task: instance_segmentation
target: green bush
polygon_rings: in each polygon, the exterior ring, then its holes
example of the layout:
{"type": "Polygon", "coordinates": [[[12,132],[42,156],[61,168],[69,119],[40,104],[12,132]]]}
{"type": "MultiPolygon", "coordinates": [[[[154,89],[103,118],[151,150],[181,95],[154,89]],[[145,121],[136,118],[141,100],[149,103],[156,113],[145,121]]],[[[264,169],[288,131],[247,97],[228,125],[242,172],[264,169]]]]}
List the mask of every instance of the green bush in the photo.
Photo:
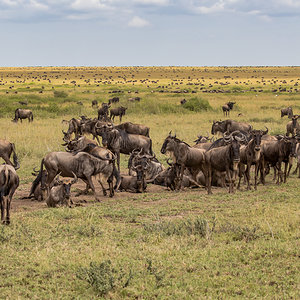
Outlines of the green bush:
{"type": "Polygon", "coordinates": [[[197,97],[195,97],[190,99],[183,105],[183,109],[184,108],[188,110],[197,112],[204,111],[212,110],[212,108],[207,100],[197,97]]]}
{"type": "Polygon", "coordinates": [[[58,91],[56,90],[53,92],[54,96],[54,97],[61,98],[65,98],[69,95],[64,91],[58,91]]]}

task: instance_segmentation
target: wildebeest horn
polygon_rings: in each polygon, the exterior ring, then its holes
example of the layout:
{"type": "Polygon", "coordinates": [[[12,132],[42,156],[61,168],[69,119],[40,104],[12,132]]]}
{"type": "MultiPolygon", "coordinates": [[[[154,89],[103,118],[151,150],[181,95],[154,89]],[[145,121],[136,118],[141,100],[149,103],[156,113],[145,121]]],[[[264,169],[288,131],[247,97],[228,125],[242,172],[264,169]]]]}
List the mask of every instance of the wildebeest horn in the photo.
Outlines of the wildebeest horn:
{"type": "Polygon", "coordinates": [[[62,182],[59,178],[59,177],[61,174],[61,172],[57,175],[56,180],[58,184],[62,184],[62,182]]]}
{"type": "Polygon", "coordinates": [[[234,139],[239,142],[244,142],[246,139],[244,135],[242,137],[236,136],[235,135],[234,139]]]}
{"type": "Polygon", "coordinates": [[[265,131],[261,130],[262,135],[266,135],[268,133],[268,129],[265,125],[266,130],[265,131]]]}
{"type": "Polygon", "coordinates": [[[170,167],[171,166],[173,165],[169,162],[170,158],[167,159],[167,163],[170,167]]]}
{"type": "Polygon", "coordinates": [[[66,142],[60,145],[64,146],[67,146],[68,144],[68,142],[66,142]]]}
{"type": "Polygon", "coordinates": [[[223,138],[226,143],[230,142],[231,140],[232,142],[233,136],[232,138],[232,133],[228,135],[225,133],[224,135],[223,133],[223,138]]]}
{"type": "Polygon", "coordinates": [[[65,147],[65,151],[71,153],[72,151],[67,148],[69,147],[65,147]]]}
{"type": "Polygon", "coordinates": [[[66,131],[65,133],[63,129],[62,132],[63,134],[67,134],[66,131]]]}
{"type": "Polygon", "coordinates": [[[78,180],[78,179],[75,173],[72,171],[72,173],[74,178],[71,182],[71,184],[75,184],[78,180]]]}

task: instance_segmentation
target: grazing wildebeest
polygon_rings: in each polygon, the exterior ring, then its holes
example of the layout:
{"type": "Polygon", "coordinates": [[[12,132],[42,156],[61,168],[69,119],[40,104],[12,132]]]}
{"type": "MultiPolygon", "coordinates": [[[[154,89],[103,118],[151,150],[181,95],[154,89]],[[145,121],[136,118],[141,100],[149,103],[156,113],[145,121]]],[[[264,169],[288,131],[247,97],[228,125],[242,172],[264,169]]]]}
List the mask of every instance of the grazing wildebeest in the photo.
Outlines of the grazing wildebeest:
{"type": "Polygon", "coordinates": [[[299,117],[299,115],[293,115],[292,118],[292,120],[288,122],[286,126],[286,131],[287,129],[286,135],[289,136],[289,134],[293,135],[300,134],[300,126],[297,120],[299,117]]]}
{"type": "Polygon", "coordinates": [[[147,154],[142,153],[142,150],[136,149],[131,153],[128,161],[128,165],[129,175],[134,176],[136,172],[134,171],[134,167],[138,165],[142,165],[145,169],[145,178],[146,180],[150,180],[156,177],[160,172],[164,170],[163,166],[154,156],[147,154]]]}
{"type": "Polygon", "coordinates": [[[255,182],[254,187],[256,191],[257,187],[257,183],[258,171],[260,159],[261,144],[261,140],[262,136],[268,133],[268,127],[265,131],[261,130],[252,130],[250,134],[251,134],[251,138],[250,142],[246,145],[242,145],[240,148],[240,158],[239,171],[239,175],[238,190],[240,186],[241,177],[242,179],[244,165],[248,166],[247,167],[245,173],[246,178],[247,182],[247,189],[251,189],[250,184],[250,171],[251,165],[255,164],[255,182]]]}
{"type": "Polygon", "coordinates": [[[98,120],[105,121],[107,121],[108,117],[109,110],[110,106],[110,104],[104,103],[103,102],[101,108],[98,109],[98,120]]]}
{"type": "Polygon", "coordinates": [[[233,105],[237,102],[230,102],[226,103],[226,104],[222,106],[223,113],[226,117],[228,114],[228,117],[231,109],[232,111],[233,107],[233,105]]]}
{"type": "Polygon", "coordinates": [[[93,100],[92,103],[92,107],[98,107],[98,101],[97,100],[93,100]]]}
{"type": "Polygon", "coordinates": [[[181,105],[183,105],[188,101],[186,99],[182,99],[180,102],[181,105]]]}
{"type": "Polygon", "coordinates": [[[119,97],[114,97],[110,99],[109,98],[108,104],[117,103],[120,101],[119,97]]]}
{"type": "Polygon", "coordinates": [[[129,176],[131,175],[126,176],[122,175],[121,178],[121,183],[119,189],[120,190],[130,191],[133,192],[137,193],[141,193],[145,192],[147,185],[145,175],[145,171],[147,167],[145,167],[141,165],[137,165],[132,167],[136,173],[136,176],[129,176]]]}
{"type": "Polygon", "coordinates": [[[68,121],[66,120],[62,120],[62,123],[67,123],[69,126],[67,132],[66,132],[62,130],[63,135],[64,133],[63,142],[64,140],[67,144],[69,142],[73,133],[75,134],[75,138],[80,136],[81,134],[81,129],[80,125],[81,121],[82,120],[73,118],[72,119],[68,121]]]}
{"type": "Polygon", "coordinates": [[[211,188],[212,174],[212,170],[214,169],[220,172],[226,172],[227,179],[229,182],[229,193],[234,192],[234,181],[236,177],[236,173],[238,169],[238,165],[240,161],[240,143],[243,139],[237,136],[233,137],[231,133],[229,136],[225,136],[224,138],[226,142],[230,142],[228,145],[215,148],[213,148],[205,152],[205,169],[206,183],[208,194],[212,194],[211,188]]]}
{"type": "Polygon", "coordinates": [[[150,138],[142,135],[130,134],[123,130],[114,128],[113,126],[104,125],[99,133],[102,137],[102,142],[103,146],[108,148],[110,150],[116,155],[117,159],[118,171],[120,171],[120,153],[129,154],[136,149],[142,149],[145,154],[153,155],[152,148],[152,142],[150,138]]]}
{"type": "Polygon", "coordinates": [[[296,154],[296,147],[297,141],[295,137],[288,137],[284,136],[280,137],[279,136],[277,141],[264,141],[261,145],[260,169],[261,177],[261,182],[265,185],[265,168],[267,163],[274,167],[278,171],[278,175],[276,183],[279,184],[283,181],[282,176],[281,166],[283,161],[285,163],[284,174],[284,182],[286,182],[287,172],[288,163],[292,164],[292,161],[296,154]]]}
{"type": "Polygon", "coordinates": [[[239,131],[248,133],[252,130],[252,126],[246,123],[239,122],[232,120],[225,120],[223,121],[213,121],[211,132],[213,135],[217,133],[218,132],[224,133],[228,133],[228,134],[238,130],[239,131]]]}
{"type": "Polygon", "coordinates": [[[20,165],[18,161],[18,158],[15,151],[15,145],[12,143],[11,143],[8,141],[0,139],[0,157],[2,157],[6,164],[13,166],[15,169],[16,170],[20,168],[20,165]],[[13,164],[10,160],[10,157],[13,152],[13,159],[14,163],[13,164]]]}
{"type": "Polygon", "coordinates": [[[4,165],[0,165],[0,199],[1,215],[1,219],[2,223],[7,225],[10,224],[10,208],[13,195],[19,185],[19,178],[15,170],[12,166],[5,164],[4,165]]]}
{"type": "Polygon", "coordinates": [[[110,109],[110,118],[113,122],[115,117],[115,116],[119,116],[120,123],[122,121],[122,117],[124,116],[127,109],[126,107],[121,106],[119,107],[110,109]]]}
{"type": "Polygon", "coordinates": [[[134,124],[130,122],[126,122],[115,126],[115,128],[125,130],[127,133],[132,134],[145,135],[143,136],[149,137],[149,132],[150,128],[146,126],[138,124],[134,124]]]}
{"type": "Polygon", "coordinates": [[[285,116],[286,115],[289,117],[287,118],[292,118],[293,114],[293,112],[292,107],[289,107],[281,109],[281,117],[285,116]]]}
{"type": "Polygon", "coordinates": [[[51,183],[54,179],[56,175],[60,173],[62,177],[73,177],[73,172],[79,178],[81,179],[92,189],[95,196],[96,200],[99,200],[96,194],[95,188],[91,177],[96,175],[101,174],[101,179],[106,179],[109,184],[110,188],[110,197],[114,196],[113,195],[113,186],[112,182],[113,178],[114,163],[114,156],[112,155],[105,159],[103,158],[99,158],[84,152],[80,152],[75,155],[67,152],[51,152],[44,157],[41,163],[40,173],[39,173],[38,177],[42,176],[43,167],[44,165],[48,173],[46,184],[48,191],[51,183]]]}
{"type": "Polygon", "coordinates": [[[179,190],[181,186],[182,179],[184,174],[184,169],[187,168],[191,174],[194,180],[199,171],[203,171],[204,163],[204,154],[205,150],[191,147],[186,143],[176,138],[176,135],[172,136],[170,132],[166,138],[161,148],[161,153],[164,154],[169,153],[174,163],[180,165],[179,179],[177,189],[179,190]]]}
{"type": "Polygon", "coordinates": [[[15,111],[15,117],[12,121],[17,123],[19,119],[20,119],[22,123],[22,119],[28,119],[29,122],[32,122],[33,120],[33,114],[31,110],[27,109],[23,109],[17,108],[15,111]]]}
{"type": "Polygon", "coordinates": [[[47,206],[50,207],[57,207],[57,205],[61,205],[65,204],[66,206],[71,207],[72,199],[71,201],[70,196],[71,186],[77,182],[77,176],[72,171],[74,179],[73,180],[69,179],[69,180],[65,179],[61,180],[59,179],[59,175],[57,176],[56,181],[57,185],[56,185],[51,188],[50,189],[49,194],[46,200],[47,206]]]}

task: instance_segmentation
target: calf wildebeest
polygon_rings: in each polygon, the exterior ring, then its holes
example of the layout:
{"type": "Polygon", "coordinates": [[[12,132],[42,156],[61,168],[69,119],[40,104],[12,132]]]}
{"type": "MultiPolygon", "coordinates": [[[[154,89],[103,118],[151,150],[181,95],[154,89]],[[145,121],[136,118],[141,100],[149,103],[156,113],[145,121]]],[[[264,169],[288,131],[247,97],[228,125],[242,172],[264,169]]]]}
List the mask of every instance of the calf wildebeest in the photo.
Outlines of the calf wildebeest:
{"type": "Polygon", "coordinates": [[[120,123],[122,121],[122,117],[124,116],[127,109],[126,107],[121,106],[119,107],[110,109],[110,118],[113,122],[115,117],[115,116],[119,116],[120,123]]]}
{"type": "Polygon", "coordinates": [[[231,109],[232,111],[233,107],[233,105],[237,102],[230,102],[226,103],[226,104],[222,106],[223,113],[226,117],[228,114],[228,117],[231,109]]]}
{"type": "Polygon", "coordinates": [[[129,191],[137,193],[141,193],[145,192],[147,185],[145,177],[145,171],[147,167],[143,167],[142,165],[136,165],[138,166],[133,166],[134,171],[136,172],[136,176],[126,176],[122,175],[121,177],[121,181],[120,185],[119,190],[122,190],[129,191]]]}
{"type": "Polygon", "coordinates": [[[77,138],[68,142],[67,144],[66,151],[69,152],[79,152],[86,148],[88,144],[95,144],[96,146],[98,145],[96,141],[90,139],[85,136],[81,136],[77,138]]]}
{"type": "Polygon", "coordinates": [[[39,173],[39,171],[35,170],[35,168],[34,167],[32,174],[33,176],[37,176],[36,177],[32,183],[29,195],[28,197],[24,197],[24,199],[27,199],[32,198],[38,201],[42,201],[44,200],[45,184],[45,183],[47,179],[47,171],[45,170],[44,169],[40,177],[38,177],[39,173]]]}
{"type": "Polygon", "coordinates": [[[73,177],[73,172],[79,178],[83,180],[92,190],[95,196],[96,200],[98,200],[93,182],[92,181],[92,176],[100,174],[102,179],[107,179],[110,189],[110,197],[112,197],[114,193],[113,188],[113,175],[114,165],[113,163],[115,159],[112,155],[107,158],[99,158],[84,152],[80,152],[75,155],[67,152],[51,152],[42,159],[40,171],[38,177],[42,176],[43,167],[44,165],[48,173],[46,184],[48,191],[51,183],[54,179],[57,174],[61,173],[61,177],[73,177]]]}
{"type": "Polygon", "coordinates": [[[289,107],[281,109],[281,117],[285,116],[286,115],[289,117],[287,118],[292,118],[293,114],[293,112],[292,107],[289,107]]]}
{"type": "Polygon", "coordinates": [[[98,109],[98,120],[105,121],[107,121],[108,117],[109,110],[110,106],[110,104],[104,103],[103,102],[101,108],[98,109]]]}
{"type": "Polygon", "coordinates": [[[285,136],[281,137],[277,137],[280,138],[276,141],[263,141],[261,148],[260,166],[261,182],[265,185],[265,168],[268,163],[274,167],[278,170],[277,184],[279,184],[283,181],[282,176],[281,166],[283,161],[285,163],[284,176],[284,182],[286,182],[287,172],[288,163],[292,164],[292,161],[296,154],[295,155],[297,141],[295,137],[288,137],[285,136]]]}
{"type": "Polygon", "coordinates": [[[31,110],[27,109],[23,109],[17,108],[15,111],[15,117],[12,121],[17,123],[19,119],[20,119],[22,123],[22,119],[28,119],[29,122],[32,122],[33,120],[33,114],[31,110]]]}
{"type": "Polygon", "coordinates": [[[134,124],[130,122],[126,122],[115,126],[115,128],[123,130],[125,130],[127,133],[132,134],[145,135],[143,136],[149,137],[149,132],[150,128],[146,126],[138,124],[134,124]]]}
{"type": "Polygon", "coordinates": [[[79,119],[72,118],[72,119],[68,121],[66,120],[62,120],[62,123],[67,123],[69,126],[67,132],[66,132],[62,130],[63,135],[64,133],[63,142],[64,140],[67,144],[69,142],[73,133],[75,134],[75,138],[81,135],[81,130],[80,126],[81,120],[79,119]]]}
{"type": "Polygon", "coordinates": [[[142,135],[130,134],[123,130],[117,129],[111,126],[103,125],[100,133],[99,133],[102,137],[102,142],[103,146],[108,148],[110,150],[116,155],[117,159],[118,171],[120,171],[120,153],[129,154],[136,149],[142,149],[145,154],[153,155],[152,148],[152,142],[150,138],[142,135]]]}
{"type": "Polygon", "coordinates": [[[240,187],[240,183],[243,171],[243,166],[246,165],[247,167],[245,173],[246,178],[247,182],[247,189],[251,189],[250,184],[250,171],[251,165],[255,164],[255,182],[254,187],[256,191],[257,187],[257,181],[258,171],[260,159],[261,144],[261,140],[262,136],[268,133],[268,127],[265,131],[259,130],[252,130],[250,134],[251,134],[251,138],[250,142],[246,145],[242,145],[240,148],[240,152],[239,177],[238,188],[240,187]]]}
{"type": "Polygon", "coordinates": [[[164,169],[163,165],[153,156],[148,154],[141,153],[143,151],[138,149],[133,151],[130,155],[128,162],[129,175],[133,176],[136,172],[135,173],[134,169],[137,165],[141,165],[146,168],[145,169],[145,179],[147,180],[151,180],[157,176],[160,172],[164,170],[164,169]]]}
{"type": "Polygon", "coordinates": [[[248,133],[252,130],[252,126],[246,123],[239,122],[232,120],[225,120],[223,121],[213,121],[211,132],[213,135],[217,133],[218,132],[224,133],[228,133],[228,134],[238,130],[239,131],[248,133]]]}
{"type": "Polygon", "coordinates": [[[186,99],[182,99],[180,102],[181,105],[185,104],[187,101],[186,99]]]}
{"type": "Polygon", "coordinates": [[[98,107],[98,101],[97,100],[93,100],[92,103],[92,107],[98,107]]]}
{"type": "Polygon", "coordinates": [[[0,157],[2,157],[6,164],[13,166],[15,169],[16,170],[20,168],[20,165],[18,161],[18,158],[15,151],[15,145],[12,143],[11,143],[8,141],[0,139],[0,157]],[[13,164],[10,160],[10,157],[13,152],[13,159],[14,163],[13,164]]]}
{"type": "Polygon", "coordinates": [[[286,131],[287,129],[286,135],[289,136],[289,134],[293,135],[300,134],[300,126],[297,120],[299,117],[299,115],[294,115],[290,118],[292,118],[292,120],[288,122],[286,126],[286,131]]]}
{"type": "Polygon", "coordinates": [[[13,195],[19,185],[19,178],[15,170],[12,166],[5,164],[4,165],[0,165],[0,199],[1,215],[1,219],[2,223],[7,225],[10,224],[10,208],[13,195]]]}
{"type": "Polygon", "coordinates": [[[180,167],[179,177],[177,189],[180,189],[182,180],[184,173],[184,168],[188,168],[194,180],[200,170],[203,171],[204,161],[204,154],[205,150],[191,147],[186,143],[176,138],[176,135],[172,136],[171,131],[164,141],[161,149],[161,153],[164,154],[169,153],[173,163],[177,163],[180,167]]]}
{"type": "Polygon", "coordinates": [[[221,172],[226,172],[227,179],[229,182],[229,193],[234,192],[234,182],[238,168],[238,165],[240,161],[240,143],[243,139],[237,136],[233,137],[231,133],[229,136],[225,136],[224,138],[227,142],[231,142],[228,145],[210,149],[205,154],[205,159],[206,183],[208,194],[212,194],[211,188],[212,174],[212,170],[214,169],[221,172]]]}
{"type": "Polygon", "coordinates": [[[72,171],[74,179],[73,180],[69,179],[69,180],[65,179],[61,180],[59,179],[59,175],[57,176],[56,181],[57,185],[54,186],[50,189],[49,194],[46,200],[47,206],[50,207],[57,207],[57,205],[61,205],[65,204],[66,206],[71,207],[72,199],[71,201],[70,196],[71,186],[77,182],[77,178],[76,175],[72,171]]]}

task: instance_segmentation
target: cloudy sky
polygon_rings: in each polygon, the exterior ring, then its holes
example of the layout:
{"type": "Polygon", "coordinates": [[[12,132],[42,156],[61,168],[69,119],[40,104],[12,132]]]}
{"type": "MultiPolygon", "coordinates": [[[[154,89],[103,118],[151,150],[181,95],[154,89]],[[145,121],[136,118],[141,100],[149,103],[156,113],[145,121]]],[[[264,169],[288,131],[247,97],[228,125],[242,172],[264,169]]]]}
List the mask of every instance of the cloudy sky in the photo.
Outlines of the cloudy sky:
{"type": "Polygon", "coordinates": [[[300,0],[0,0],[0,23],[1,29],[0,66],[163,66],[188,66],[296,65],[300,65],[300,0]]]}

